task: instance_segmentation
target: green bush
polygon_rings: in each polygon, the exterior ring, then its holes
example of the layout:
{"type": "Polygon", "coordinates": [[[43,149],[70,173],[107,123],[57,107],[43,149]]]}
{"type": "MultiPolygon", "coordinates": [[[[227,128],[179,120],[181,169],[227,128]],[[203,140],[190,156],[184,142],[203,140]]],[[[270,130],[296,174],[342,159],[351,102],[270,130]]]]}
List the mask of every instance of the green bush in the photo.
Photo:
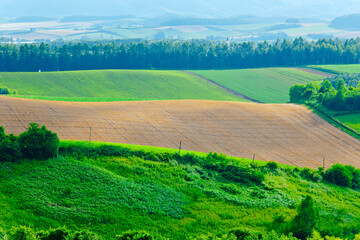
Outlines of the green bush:
{"type": "Polygon", "coordinates": [[[321,172],[316,171],[311,169],[307,167],[306,167],[300,172],[300,176],[304,178],[305,179],[315,182],[319,182],[323,179],[322,178],[321,172]]]}
{"type": "Polygon", "coordinates": [[[90,231],[84,230],[83,231],[77,232],[75,232],[73,239],[74,240],[99,240],[98,236],[90,231]]]}
{"type": "Polygon", "coordinates": [[[116,240],[153,240],[156,238],[145,231],[128,231],[120,235],[118,235],[116,236],[116,240]]]}
{"type": "Polygon", "coordinates": [[[22,157],[20,146],[18,142],[18,138],[14,135],[13,134],[7,135],[5,133],[4,127],[0,126],[0,162],[13,162],[18,160],[22,157]]]}
{"type": "Polygon", "coordinates": [[[24,226],[21,226],[17,227],[12,227],[12,229],[10,231],[8,238],[10,240],[35,240],[36,238],[36,236],[33,230],[29,227],[24,226]]]}
{"type": "Polygon", "coordinates": [[[47,159],[53,157],[58,153],[59,145],[59,139],[56,133],[54,133],[44,127],[46,126],[39,127],[39,124],[35,123],[30,123],[28,128],[26,132],[21,133],[19,137],[19,141],[22,153],[24,157],[35,159],[47,159]]]}
{"type": "Polygon", "coordinates": [[[349,168],[341,164],[335,164],[325,172],[325,174],[324,178],[329,182],[340,186],[351,187],[352,185],[353,175],[349,168]]]}
{"type": "Polygon", "coordinates": [[[38,233],[37,234],[37,238],[40,240],[64,240],[71,239],[69,231],[64,227],[60,227],[62,228],[51,229],[47,231],[41,231],[38,233]]]}
{"type": "Polygon", "coordinates": [[[232,181],[244,183],[250,183],[261,184],[265,179],[265,175],[261,172],[258,170],[249,167],[232,165],[227,165],[222,175],[225,179],[232,181]]]}
{"type": "Polygon", "coordinates": [[[308,195],[300,204],[298,208],[298,213],[292,221],[291,223],[290,232],[292,232],[294,236],[300,239],[306,239],[312,236],[313,231],[316,224],[318,220],[318,214],[317,210],[314,205],[314,200],[308,195]]]}
{"type": "Polygon", "coordinates": [[[0,87],[0,95],[6,95],[11,94],[11,90],[6,87],[0,87]]]}
{"type": "Polygon", "coordinates": [[[236,229],[229,232],[229,234],[235,235],[236,239],[239,240],[253,240],[264,239],[266,235],[264,233],[250,230],[248,229],[242,228],[238,228],[240,229],[236,229]]]}
{"type": "Polygon", "coordinates": [[[268,162],[266,165],[266,169],[267,167],[270,171],[274,172],[277,171],[278,167],[278,164],[276,162],[272,161],[268,162]]]}

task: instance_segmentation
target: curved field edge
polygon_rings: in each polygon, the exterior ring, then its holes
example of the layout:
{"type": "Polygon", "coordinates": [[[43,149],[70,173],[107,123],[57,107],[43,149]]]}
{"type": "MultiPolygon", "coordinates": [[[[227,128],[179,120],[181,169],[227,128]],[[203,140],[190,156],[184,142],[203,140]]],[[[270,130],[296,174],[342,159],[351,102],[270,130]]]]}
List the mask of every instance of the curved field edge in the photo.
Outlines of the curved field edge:
{"type": "Polygon", "coordinates": [[[358,112],[359,113],[344,114],[335,116],[335,118],[341,122],[348,127],[352,129],[358,133],[360,134],[360,113],[358,112]]]}
{"type": "Polygon", "coordinates": [[[340,116],[347,115],[351,115],[353,114],[345,113],[340,113],[334,114],[334,112],[328,110],[320,106],[312,104],[304,104],[304,105],[322,118],[329,123],[340,130],[359,140],[360,140],[360,132],[355,129],[350,125],[350,126],[341,120],[340,116]]]}
{"type": "Polygon", "coordinates": [[[294,84],[305,84],[314,81],[321,81],[324,77],[317,74],[307,72],[302,70],[291,68],[260,68],[256,69],[221,70],[208,70],[190,71],[211,80],[233,91],[255,100],[266,103],[285,103],[289,102],[289,88],[294,84]]]}
{"type": "Polygon", "coordinates": [[[360,72],[360,65],[358,64],[338,64],[340,65],[335,64],[333,65],[312,65],[304,66],[307,68],[316,70],[327,73],[336,75],[342,73],[349,73],[360,72]]]}
{"type": "Polygon", "coordinates": [[[246,100],[200,78],[177,71],[137,70],[91,70],[87,71],[49,72],[34,73],[32,72],[6,72],[0,74],[0,84],[17,92],[12,96],[40,99],[67,101],[116,101],[170,99],[203,99],[233,101],[246,101],[246,100]]]}

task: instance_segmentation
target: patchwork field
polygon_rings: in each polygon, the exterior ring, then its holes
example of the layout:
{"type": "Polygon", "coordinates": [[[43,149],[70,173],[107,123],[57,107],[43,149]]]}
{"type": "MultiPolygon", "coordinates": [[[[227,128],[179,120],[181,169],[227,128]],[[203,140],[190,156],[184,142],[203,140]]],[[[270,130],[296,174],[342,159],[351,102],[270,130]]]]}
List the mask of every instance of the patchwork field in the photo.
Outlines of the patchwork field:
{"type": "Polygon", "coordinates": [[[346,115],[336,116],[336,120],[337,119],[347,126],[351,128],[360,133],[360,113],[356,113],[358,114],[350,114],[346,115]]]}
{"type": "Polygon", "coordinates": [[[0,126],[4,126],[8,133],[20,133],[26,128],[29,122],[37,122],[58,133],[60,138],[66,140],[87,140],[89,136],[89,128],[92,127],[92,140],[96,141],[124,143],[172,148],[177,148],[181,140],[183,149],[204,152],[214,151],[221,152],[231,156],[250,158],[255,154],[257,160],[273,160],[281,163],[299,166],[307,166],[315,168],[322,166],[323,157],[326,157],[326,163],[328,167],[336,162],[340,162],[360,167],[360,142],[329,124],[316,114],[302,106],[294,105],[279,105],[231,102],[191,100],[181,101],[112,102],[106,103],[82,103],[60,102],[0,97],[0,126]]]}
{"type": "Polygon", "coordinates": [[[307,67],[323,71],[327,72],[342,73],[349,73],[360,72],[360,64],[350,64],[346,65],[313,65],[307,66],[307,67]]]}
{"type": "Polygon", "coordinates": [[[219,87],[200,78],[192,76],[188,74],[176,71],[116,70],[97,70],[93,71],[46,72],[37,73],[9,72],[4,72],[0,74],[0,86],[4,86],[17,91],[16,96],[21,97],[68,101],[113,101],[136,100],[191,99],[204,99],[234,101],[246,101],[242,98],[234,95],[219,87]]]}
{"type": "Polygon", "coordinates": [[[320,75],[292,68],[265,68],[263,69],[253,69],[231,70],[227,70],[193,71],[193,72],[213,81],[230,89],[250,98],[266,103],[284,103],[289,102],[289,89],[292,84],[304,84],[313,81],[320,81],[325,77],[320,75]]]}

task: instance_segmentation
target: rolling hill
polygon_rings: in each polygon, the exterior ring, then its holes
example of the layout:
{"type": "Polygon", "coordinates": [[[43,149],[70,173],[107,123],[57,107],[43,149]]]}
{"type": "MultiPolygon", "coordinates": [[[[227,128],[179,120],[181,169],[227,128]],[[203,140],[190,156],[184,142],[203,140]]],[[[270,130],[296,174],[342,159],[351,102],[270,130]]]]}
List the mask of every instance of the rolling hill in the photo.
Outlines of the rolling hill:
{"type": "Polygon", "coordinates": [[[268,103],[284,103],[289,102],[289,90],[291,85],[296,84],[305,84],[312,81],[321,81],[324,77],[318,74],[311,73],[297,69],[287,68],[265,68],[263,69],[252,69],[230,70],[193,71],[193,72],[202,76],[243,95],[261,102],[268,103]]]}
{"type": "Polygon", "coordinates": [[[232,94],[223,89],[200,78],[176,71],[158,71],[136,70],[95,70],[93,71],[46,72],[37,73],[9,72],[4,72],[0,74],[0,85],[4,86],[17,91],[15,96],[22,97],[35,98],[66,101],[115,101],[160,99],[158,100],[171,99],[205,99],[214,100],[247,101],[240,97],[232,94]]]}
{"type": "Polygon", "coordinates": [[[326,157],[327,167],[337,162],[353,165],[360,168],[360,141],[339,130],[328,123],[316,114],[302,106],[289,104],[263,104],[232,102],[195,100],[165,101],[145,101],[94,103],[80,103],[22,99],[18,98],[0,97],[0,126],[4,126],[8,132],[17,134],[25,129],[30,122],[37,122],[58,133],[60,139],[73,140],[87,140],[89,136],[89,128],[92,127],[92,141],[113,142],[172,148],[177,148],[181,140],[183,149],[204,152],[214,151],[237,157],[252,158],[254,153],[257,160],[272,160],[282,163],[296,166],[316,168],[323,165],[323,157],[326,157]]]}

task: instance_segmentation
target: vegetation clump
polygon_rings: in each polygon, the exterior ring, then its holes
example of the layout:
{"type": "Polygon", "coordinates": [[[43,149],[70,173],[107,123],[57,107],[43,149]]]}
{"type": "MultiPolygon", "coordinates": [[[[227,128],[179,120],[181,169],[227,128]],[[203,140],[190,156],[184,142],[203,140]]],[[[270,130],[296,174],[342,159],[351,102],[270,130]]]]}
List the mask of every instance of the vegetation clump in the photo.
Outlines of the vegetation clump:
{"type": "Polygon", "coordinates": [[[45,126],[39,127],[38,123],[30,123],[28,129],[24,132],[17,136],[12,134],[6,135],[4,128],[0,125],[0,162],[14,162],[20,160],[22,157],[43,160],[53,157],[58,153],[59,147],[59,139],[56,133],[54,133],[46,128],[45,126]]]}
{"type": "Polygon", "coordinates": [[[360,86],[358,83],[357,87],[348,86],[342,78],[339,78],[336,83],[336,87],[333,87],[333,83],[328,80],[324,80],[321,84],[319,84],[312,82],[305,85],[301,85],[297,84],[292,86],[289,91],[290,98],[290,102],[297,103],[301,103],[314,102],[320,104],[330,110],[341,111],[350,110],[348,111],[360,110],[360,86]]]}

